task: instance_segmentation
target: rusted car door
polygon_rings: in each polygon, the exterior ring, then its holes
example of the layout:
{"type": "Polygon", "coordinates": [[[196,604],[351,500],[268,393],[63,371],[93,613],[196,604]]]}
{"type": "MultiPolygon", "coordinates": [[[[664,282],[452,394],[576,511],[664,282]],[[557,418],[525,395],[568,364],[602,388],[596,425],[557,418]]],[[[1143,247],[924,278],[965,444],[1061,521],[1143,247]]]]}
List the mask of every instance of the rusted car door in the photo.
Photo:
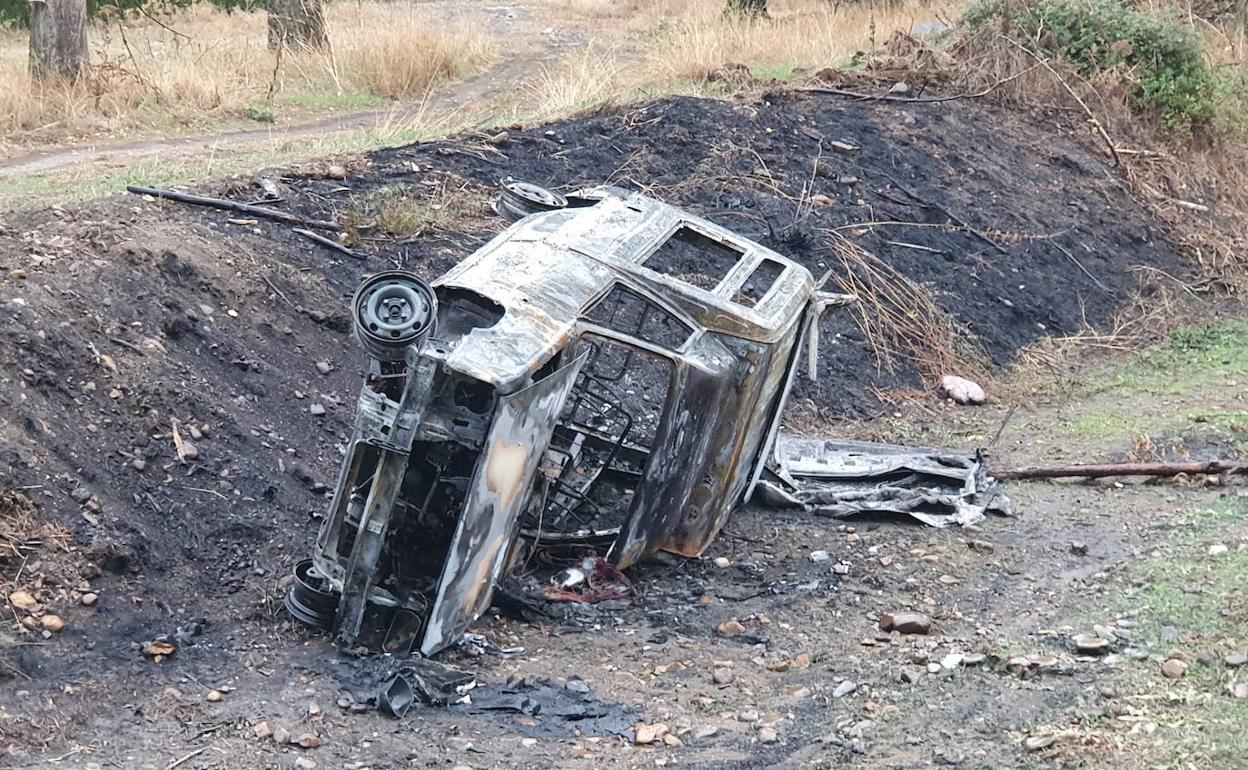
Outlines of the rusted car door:
{"type": "Polygon", "coordinates": [[[537,467],[550,441],[558,417],[586,357],[582,355],[528,388],[499,398],[497,408],[479,460],[439,580],[437,596],[429,616],[420,651],[427,655],[441,650],[458,639],[487,607],[494,583],[502,569],[517,528],[518,519],[531,494],[537,467]]]}

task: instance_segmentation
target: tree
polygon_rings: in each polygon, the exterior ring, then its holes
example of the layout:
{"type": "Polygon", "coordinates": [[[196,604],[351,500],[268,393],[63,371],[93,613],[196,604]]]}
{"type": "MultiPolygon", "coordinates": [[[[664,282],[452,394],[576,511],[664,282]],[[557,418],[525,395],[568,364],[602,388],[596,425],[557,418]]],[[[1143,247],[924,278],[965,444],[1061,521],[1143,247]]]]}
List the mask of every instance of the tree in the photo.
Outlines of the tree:
{"type": "Polygon", "coordinates": [[[86,0],[30,0],[30,17],[29,72],[34,81],[47,81],[59,79],[74,81],[81,77],[85,72],[89,59],[87,31],[87,9],[86,0]]]}
{"type": "Polygon", "coordinates": [[[296,50],[310,49],[317,50],[325,48],[328,44],[328,38],[325,27],[322,0],[264,0],[268,16],[268,47],[274,50],[284,47],[296,50]]]}

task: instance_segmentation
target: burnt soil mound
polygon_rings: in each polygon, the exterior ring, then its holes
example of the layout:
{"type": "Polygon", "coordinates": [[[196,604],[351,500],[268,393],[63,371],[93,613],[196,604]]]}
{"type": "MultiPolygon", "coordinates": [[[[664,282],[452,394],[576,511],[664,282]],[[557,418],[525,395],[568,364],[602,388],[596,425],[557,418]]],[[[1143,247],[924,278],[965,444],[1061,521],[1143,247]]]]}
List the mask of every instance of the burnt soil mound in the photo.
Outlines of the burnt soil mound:
{"type": "MultiPolygon", "coordinates": [[[[388,150],[348,163],[345,180],[318,168],[267,174],[280,180],[285,210],[320,218],[343,217],[364,198],[395,186],[457,214],[416,234],[390,238],[362,229],[359,262],[314,245],[279,224],[131,196],[7,217],[0,225],[0,285],[0,486],[24,487],[49,518],[67,526],[82,563],[80,580],[49,577],[43,588],[67,601],[91,586],[132,600],[101,602],[93,624],[70,623],[53,652],[39,646],[17,648],[11,665],[37,684],[65,671],[151,672],[131,644],[209,618],[199,663],[247,659],[273,642],[274,627],[291,628],[274,603],[291,565],[308,553],[348,432],[365,359],[351,338],[347,301],[362,275],[396,265],[435,278],[503,227],[486,209],[498,179],[507,175],[555,188],[607,182],[639,188],[736,230],[808,265],[817,276],[838,267],[823,231],[836,228],[924,287],[998,365],[1041,336],[1065,334],[1105,320],[1138,289],[1137,265],[1180,271],[1178,256],[1111,168],[1075,138],[1054,127],[969,101],[909,106],[792,95],[739,102],[682,98],[543,126],[466,136],[388,150]],[[195,457],[179,461],[173,433],[196,447],[195,457]],[[859,148],[842,155],[833,141],[859,148]]],[[[817,386],[803,380],[797,393],[833,415],[863,415],[876,408],[872,388],[919,384],[915,370],[881,371],[851,316],[826,317],[817,386]]],[[[261,196],[252,178],[206,186],[205,192],[251,201],[261,196]]]]}

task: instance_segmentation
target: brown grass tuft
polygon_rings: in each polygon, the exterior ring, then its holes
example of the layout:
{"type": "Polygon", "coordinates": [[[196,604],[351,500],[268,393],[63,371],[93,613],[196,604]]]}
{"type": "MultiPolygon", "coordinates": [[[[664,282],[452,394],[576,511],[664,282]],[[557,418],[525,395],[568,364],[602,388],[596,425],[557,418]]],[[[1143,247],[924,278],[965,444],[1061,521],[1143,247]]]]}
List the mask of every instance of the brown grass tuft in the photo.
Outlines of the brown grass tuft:
{"type": "Polygon", "coordinates": [[[693,1],[654,38],[647,56],[652,81],[665,82],[686,80],[700,82],[730,64],[746,64],[765,76],[789,79],[797,71],[844,65],[858,51],[871,51],[896,30],[911,30],[914,25],[959,13],[965,2],[832,3],[825,0],[774,0],[769,4],[770,18],[759,19],[724,13],[722,0],[693,1]]]}
{"type": "Polygon", "coordinates": [[[37,540],[39,536],[35,506],[29,498],[19,491],[0,488],[0,562],[16,557],[20,558],[24,550],[28,550],[31,542],[37,540]]]}
{"type": "Polygon", "coordinates": [[[856,314],[859,327],[870,344],[879,366],[891,370],[899,360],[913,364],[928,381],[935,384],[946,374],[957,374],[986,382],[990,368],[987,357],[968,330],[937,305],[929,292],[872,253],[835,232],[828,231],[828,243],[843,269],[832,271],[831,278],[844,293],[856,295],[859,301],[850,307],[856,314]]]}

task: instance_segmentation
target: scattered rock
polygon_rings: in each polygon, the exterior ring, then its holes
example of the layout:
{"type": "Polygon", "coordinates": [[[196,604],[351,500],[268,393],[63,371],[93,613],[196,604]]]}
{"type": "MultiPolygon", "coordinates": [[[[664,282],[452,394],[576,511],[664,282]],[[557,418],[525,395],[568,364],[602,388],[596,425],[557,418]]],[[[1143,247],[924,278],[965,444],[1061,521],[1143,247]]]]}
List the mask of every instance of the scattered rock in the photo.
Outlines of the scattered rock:
{"type": "Polygon", "coordinates": [[[322,416],[326,414],[326,409],[321,403],[312,403],[309,407],[309,413],[313,416],[322,416]]]}
{"type": "Polygon", "coordinates": [[[963,656],[962,665],[966,667],[972,667],[981,665],[985,663],[987,659],[986,655],[982,653],[974,653],[963,656]]]}
{"type": "Polygon", "coordinates": [[[901,673],[901,680],[909,684],[913,684],[919,681],[923,676],[923,672],[912,669],[904,669],[901,673]]]}
{"type": "Polygon", "coordinates": [[[1234,668],[1242,667],[1248,663],[1248,652],[1240,650],[1229,654],[1224,658],[1224,663],[1227,667],[1234,668]]]}
{"type": "Polygon", "coordinates": [[[1112,644],[1110,640],[1099,636],[1084,635],[1080,635],[1073,638],[1072,641],[1077,652],[1084,655],[1101,655],[1107,652],[1112,644]]]}
{"type": "Polygon", "coordinates": [[[223,700],[224,696],[222,692],[214,689],[209,692],[206,697],[206,701],[213,703],[221,702],[223,700]]]}
{"type": "Polygon", "coordinates": [[[731,561],[727,557],[719,556],[721,557],[716,557],[713,561],[714,566],[721,568],[726,568],[731,565],[731,561]]]}
{"type": "Polygon", "coordinates": [[[1248,682],[1242,682],[1235,685],[1232,694],[1237,699],[1248,699],[1248,682]]]}
{"type": "Polygon", "coordinates": [[[84,504],[91,498],[92,494],[88,488],[81,486],[71,489],[70,496],[73,501],[79,504],[84,504]]]}
{"type": "Polygon", "coordinates": [[[1025,751],[1030,752],[1038,752],[1051,746],[1056,742],[1057,737],[1053,735],[1037,735],[1027,737],[1022,744],[1025,751]]]}
{"type": "Polygon", "coordinates": [[[294,767],[300,770],[311,770],[317,767],[317,763],[313,760],[307,757],[297,757],[294,762],[294,767]]]}
{"type": "Polygon", "coordinates": [[[759,729],[758,734],[758,739],[761,744],[773,744],[779,741],[778,731],[771,727],[764,727],[759,729]]]}
{"type": "Polygon", "coordinates": [[[293,742],[302,748],[309,749],[318,748],[321,744],[321,740],[316,734],[310,733],[305,733],[298,736],[293,742]]]}
{"type": "Polygon", "coordinates": [[[328,375],[333,371],[333,367],[330,362],[322,360],[315,363],[315,366],[318,372],[323,375],[328,375]]]}
{"type": "Polygon", "coordinates": [[[941,668],[948,670],[955,669],[962,665],[965,657],[962,653],[950,653],[944,656],[943,656],[940,662],[941,668]]]}
{"type": "Polygon", "coordinates": [[[1221,543],[1209,545],[1208,552],[1209,556],[1216,556],[1227,553],[1229,549],[1227,545],[1221,543]]]}
{"type": "Polygon", "coordinates": [[[98,601],[98,595],[93,592],[87,592],[82,595],[80,599],[81,605],[89,607],[96,605],[98,601]]]}
{"type": "Polygon", "coordinates": [[[721,636],[732,637],[739,636],[745,633],[747,629],[738,621],[733,619],[724,622],[718,625],[716,630],[721,636]]]}
{"type": "Polygon", "coordinates": [[[795,669],[804,669],[809,667],[812,662],[810,655],[803,652],[795,656],[792,661],[792,667],[795,669]]]}
{"type": "Polygon", "coordinates": [[[15,281],[27,279],[27,271],[20,269],[12,269],[9,274],[10,279],[15,281]]]}
{"type": "Polygon", "coordinates": [[[833,697],[838,698],[843,698],[853,693],[858,687],[857,683],[849,680],[844,680],[833,690],[833,697]]]}
{"type": "Polygon", "coordinates": [[[1007,671],[1018,673],[1023,673],[1030,669],[1032,665],[1032,661],[1028,658],[1023,656],[1016,656],[1007,660],[1005,666],[1007,671]]]}
{"type": "Polygon", "coordinates": [[[695,730],[693,734],[695,739],[700,740],[712,737],[718,734],[719,728],[714,725],[702,725],[695,730]]]}
{"type": "Polygon", "coordinates": [[[1077,541],[1073,541],[1070,545],[1070,552],[1075,555],[1082,556],[1086,556],[1089,552],[1089,548],[1087,542],[1077,541]]]}
{"type": "Polygon", "coordinates": [[[977,540],[967,540],[967,546],[973,551],[984,553],[992,553],[995,549],[995,545],[988,541],[975,539],[977,540]]]}
{"type": "Polygon", "coordinates": [[[683,743],[678,736],[669,732],[662,736],[662,742],[669,747],[676,748],[683,746],[683,743]]]}
{"type": "Polygon", "coordinates": [[[194,461],[198,459],[200,455],[198,448],[189,440],[184,440],[178,444],[177,451],[179,458],[184,461],[194,461]]]}
{"type": "Polygon", "coordinates": [[[945,375],[941,381],[941,390],[956,403],[966,405],[977,405],[985,403],[986,395],[981,386],[970,380],[954,375],[945,375]]]}
{"type": "Polygon", "coordinates": [[[735,674],[731,668],[723,667],[717,667],[712,670],[712,680],[715,685],[727,685],[732,683],[735,679],[735,674]]]}
{"type": "Polygon", "coordinates": [[[328,178],[341,181],[346,179],[347,175],[347,170],[344,165],[337,164],[333,164],[328,166],[325,173],[328,178]]]}
{"type": "Polygon", "coordinates": [[[37,600],[29,592],[22,590],[17,590],[9,594],[8,599],[10,605],[15,609],[29,612],[35,608],[38,604],[37,600]]]}
{"type": "Polygon", "coordinates": [[[1188,663],[1177,658],[1170,658],[1163,663],[1161,670],[1163,676],[1172,679],[1177,679],[1183,677],[1189,666],[1188,663]]]}
{"type": "Polygon", "coordinates": [[[930,632],[931,618],[924,613],[903,611],[901,612],[887,613],[881,616],[879,623],[881,629],[885,631],[891,631],[895,630],[901,633],[912,634],[926,634],[930,632]]]}
{"type": "Polygon", "coordinates": [[[831,557],[827,551],[821,550],[815,550],[810,552],[809,556],[809,560],[814,563],[821,563],[829,561],[831,557]]]}
{"type": "Polygon", "coordinates": [[[272,737],[274,734],[274,728],[266,721],[261,721],[253,727],[253,732],[257,738],[263,739],[272,737]]]}
{"type": "Polygon", "coordinates": [[[289,730],[280,726],[278,726],[273,729],[271,737],[275,743],[283,745],[289,743],[291,738],[289,730]]]}
{"type": "Polygon", "coordinates": [[[65,623],[59,616],[52,614],[45,614],[40,620],[40,624],[43,629],[55,633],[59,633],[64,629],[65,623]]]}
{"type": "Polygon", "coordinates": [[[165,641],[150,641],[143,644],[141,648],[142,655],[155,658],[159,660],[172,655],[176,653],[177,649],[176,645],[171,642],[165,641]]]}
{"type": "Polygon", "coordinates": [[[649,745],[659,740],[670,731],[665,724],[659,723],[651,724],[637,723],[634,727],[634,744],[639,745],[649,745]]]}
{"type": "Polygon", "coordinates": [[[755,723],[759,721],[760,716],[757,710],[747,710],[738,713],[737,720],[744,723],[755,723]]]}

